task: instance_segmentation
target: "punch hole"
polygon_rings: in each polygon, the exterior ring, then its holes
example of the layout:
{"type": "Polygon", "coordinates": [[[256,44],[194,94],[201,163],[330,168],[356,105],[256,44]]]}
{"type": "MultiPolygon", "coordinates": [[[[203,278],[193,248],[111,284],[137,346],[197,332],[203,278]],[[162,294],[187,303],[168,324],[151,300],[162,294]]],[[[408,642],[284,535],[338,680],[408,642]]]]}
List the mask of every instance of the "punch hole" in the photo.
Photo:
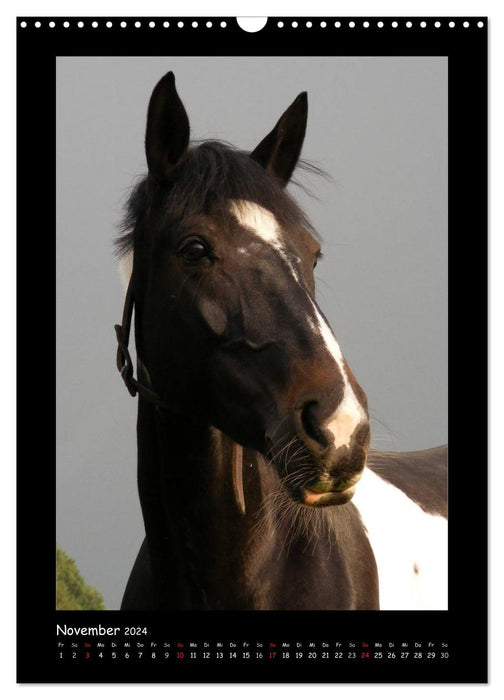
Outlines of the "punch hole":
{"type": "Polygon", "coordinates": [[[257,32],[261,30],[267,25],[268,17],[237,17],[237,21],[238,25],[242,30],[252,33],[257,32]]]}

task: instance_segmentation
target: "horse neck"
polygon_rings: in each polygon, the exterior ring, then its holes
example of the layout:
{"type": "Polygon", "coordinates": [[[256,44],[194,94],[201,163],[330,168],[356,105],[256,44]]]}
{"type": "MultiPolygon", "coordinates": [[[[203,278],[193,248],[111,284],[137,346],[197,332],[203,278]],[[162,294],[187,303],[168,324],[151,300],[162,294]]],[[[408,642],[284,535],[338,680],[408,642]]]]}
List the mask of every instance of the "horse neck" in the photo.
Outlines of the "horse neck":
{"type": "Polygon", "coordinates": [[[278,536],[265,508],[261,508],[266,494],[278,487],[273,471],[266,468],[261,458],[254,453],[244,452],[244,488],[246,496],[246,514],[241,514],[234,492],[232,474],[232,442],[220,432],[208,426],[198,425],[167,412],[161,412],[140,399],[137,431],[138,443],[139,489],[154,577],[162,605],[186,608],[240,608],[257,607],[257,596],[265,594],[260,580],[265,566],[278,552],[278,536]],[[260,536],[253,536],[259,522],[260,536]]]}

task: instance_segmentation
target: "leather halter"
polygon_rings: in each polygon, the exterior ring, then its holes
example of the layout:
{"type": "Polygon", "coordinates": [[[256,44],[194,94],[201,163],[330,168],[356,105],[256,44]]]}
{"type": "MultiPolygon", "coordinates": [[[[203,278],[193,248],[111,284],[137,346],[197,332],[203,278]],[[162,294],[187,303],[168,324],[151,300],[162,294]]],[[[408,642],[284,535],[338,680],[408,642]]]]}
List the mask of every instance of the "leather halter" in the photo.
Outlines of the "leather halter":
{"type": "Polygon", "coordinates": [[[137,394],[160,408],[166,409],[168,407],[157,394],[150,388],[146,386],[133,377],[133,365],[128,348],[132,315],[134,306],[134,300],[132,292],[132,284],[130,280],[126,294],[121,325],[117,324],[114,326],[118,343],[117,356],[117,367],[131,396],[136,396],[137,394]]]}
{"type": "MultiPolygon", "coordinates": [[[[168,409],[167,405],[152,388],[145,385],[133,376],[134,369],[128,347],[130,334],[132,316],[135,302],[132,291],[132,283],[130,279],[125,299],[121,324],[114,325],[118,344],[116,361],[118,369],[129,393],[134,397],[138,395],[153,404],[159,409],[168,409]]],[[[243,516],[246,512],[243,485],[243,447],[233,441],[232,446],[232,480],[235,499],[238,510],[243,516]]],[[[140,358],[137,363],[141,364],[140,358]]]]}

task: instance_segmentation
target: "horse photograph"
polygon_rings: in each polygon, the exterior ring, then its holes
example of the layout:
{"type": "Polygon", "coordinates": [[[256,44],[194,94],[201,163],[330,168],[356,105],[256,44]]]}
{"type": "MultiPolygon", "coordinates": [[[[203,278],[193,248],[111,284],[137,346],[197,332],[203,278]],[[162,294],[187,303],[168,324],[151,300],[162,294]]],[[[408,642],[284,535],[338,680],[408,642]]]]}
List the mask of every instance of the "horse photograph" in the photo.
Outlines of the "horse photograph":
{"type": "Polygon", "coordinates": [[[58,58],[58,102],[58,354],[57,541],[77,562],[86,580],[103,592],[107,608],[124,610],[309,611],[447,610],[448,606],[447,301],[447,64],[444,58],[276,58],[272,71],[266,58],[58,58]]]}

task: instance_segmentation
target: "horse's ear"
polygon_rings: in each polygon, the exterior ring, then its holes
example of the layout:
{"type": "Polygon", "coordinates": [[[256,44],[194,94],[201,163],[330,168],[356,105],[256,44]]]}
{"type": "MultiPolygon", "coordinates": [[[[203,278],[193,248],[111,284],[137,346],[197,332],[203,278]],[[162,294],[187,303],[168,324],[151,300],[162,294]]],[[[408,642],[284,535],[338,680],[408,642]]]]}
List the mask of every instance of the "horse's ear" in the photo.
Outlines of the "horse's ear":
{"type": "Polygon", "coordinates": [[[273,130],[263,139],[251,154],[252,158],[262,165],[265,169],[275,175],[281,182],[283,186],[287,184],[297,163],[303,143],[306,129],[308,105],[307,92],[302,92],[281,116],[273,130]]]}
{"type": "Polygon", "coordinates": [[[190,129],[187,114],[176,90],[174,73],[170,71],[160,80],[154,89],[149,103],[145,143],[147,162],[150,173],[155,180],[159,182],[166,180],[185,154],[188,146],[190,129]]]}

